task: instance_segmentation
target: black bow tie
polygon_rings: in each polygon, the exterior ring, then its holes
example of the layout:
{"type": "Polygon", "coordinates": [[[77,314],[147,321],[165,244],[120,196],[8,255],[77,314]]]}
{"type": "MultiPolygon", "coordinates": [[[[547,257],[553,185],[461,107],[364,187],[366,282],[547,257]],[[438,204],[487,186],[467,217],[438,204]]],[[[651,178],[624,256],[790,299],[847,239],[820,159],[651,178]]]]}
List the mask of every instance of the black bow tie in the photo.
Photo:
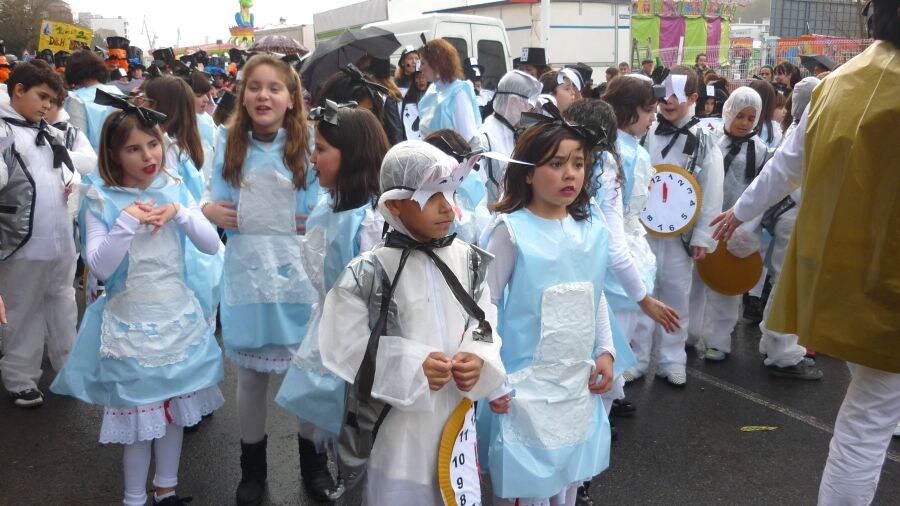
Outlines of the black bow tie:
{"type": "Polygon", "coordinates": [[[743,144],[747,143],[747,151],[745,171],[745,181],[750,182],[756,175],[755,143],[752,139],[756,135],[752,133],[744,137],[738,137],[727,134],[731,142],[729,149],[724,158],[724,171],[727,174],[731,164],[740,151],[743,144]]]}
{"type": "Polygon", "coordinates": [[[35,142],[38,146],[50,145],[53,155],[53,168],[59,168],[64,164],[73,174],[75,170],[69,154],[64,144],[59,138],[50,133],[48,123],[43,119],[36,123],[31,123],[22,119],[10,117],[4,117],[3,120],[10,124],[15,126],[37,130],[37,134],[35,142]]]}
{"type": "Polygon", "coordinates": [[[697,146],[698,142],[698,138],[690,129],[699,122],[699,118],[692,118],[688,123],[681,127],[678,127],[658,113],[657,118],[658,124],[654,134],[664,136],[673,135],[661,152],[663,158],[667,155],[680,135],[684,134],[686,137],[683,153],[689,155],[693,153],[697,146]]]}
{"type": "Polygon", "coordinates": [[[433,239],[427,242],[420,242],[402,233],[392,229],[387,235],[385,239],[385,247],[404,249],[411,249],[423,251],[429,251],[438,248],[442,248],[450,245],[456,237],[455,233],[440,239],[433,239]]]}

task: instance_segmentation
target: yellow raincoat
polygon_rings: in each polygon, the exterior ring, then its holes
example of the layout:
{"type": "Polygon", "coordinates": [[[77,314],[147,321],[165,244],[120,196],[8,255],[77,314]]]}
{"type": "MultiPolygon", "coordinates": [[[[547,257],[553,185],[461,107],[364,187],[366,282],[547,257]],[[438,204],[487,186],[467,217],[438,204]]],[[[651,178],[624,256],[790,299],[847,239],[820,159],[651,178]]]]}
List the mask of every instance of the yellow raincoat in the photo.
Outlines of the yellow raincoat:
{"type": "Polygon", "coordinates": [[[820,352],[852,362],[894,373],[900,373],[900,49],[885,41],[878,41],[823,80],[812,95],[804,148],[803,200],[775,295],[774,305],[767,326],[775,331],[799,334],[803,345],[820,352]]]}

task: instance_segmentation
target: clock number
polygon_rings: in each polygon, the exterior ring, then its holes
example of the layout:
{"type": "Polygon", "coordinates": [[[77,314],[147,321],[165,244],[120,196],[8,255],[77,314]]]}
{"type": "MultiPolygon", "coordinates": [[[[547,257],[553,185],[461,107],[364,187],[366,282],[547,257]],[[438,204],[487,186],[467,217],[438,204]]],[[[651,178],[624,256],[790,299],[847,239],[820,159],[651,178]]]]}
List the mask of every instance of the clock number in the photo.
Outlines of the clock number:
{"type": "Polygon", "coordinates": [[[465,465],[465,455],[466,454],[462,453],[457,456],[453,458],[453,461],[454,467],[457,467],[465,465]]]}
{"type": "Polygon", "coordinates": [[[466,496],[465,494],[461,494],[459,497],[459,504],[460,506],[464,506],[467,504],[466,500],[466,496]]]}
{"type": "Polygon", "coordinates": [[[669,230],[670,232],[675,230],[674,226],[673,225],[669,225],[669,230]]]}
{"type": "Polygon", "coordinates": [[[688,194],[692,194],[693,193],[693,189],[689,186],[687,189],[688,194]]]}
{"type": "Polygon", "coordinates": [[[467,429],[459,433],[459,440],[460,442],[467,441],[468,439],[468,429],[467,429]]]}
{"type": "Polygon", "coordinates": [[[692,207],[696,205],[695,201],[691,200],[690,202],[690,206],[692,206],[692,207]]]}
{"type": "Polygon", "coordinates": [[[685,182],[683,181],[685,180],[679,179],[677,182],[679,186],[684,186],[685,182]]]}
{"type": "Polygon", "coordinates": [[[658,226],[659,230],[662,231],[663,229],[663,225],[661,224],[659,225],[658,226]]]}
{"type": "Polygon", "coordinates": [[[688,217],[684,212],[683,214],[682,212],[681,217],[683,220],[687,220],[688,218],[688,217]]]}
{"type": "Polygon", "coordinates": [[[462,489],[464,486],[464,482],[462,477],[458,477],[456,481],[457,487],[458,489],[462,489]]]}
{"type": "Polygon", "coordinates": [[[647,221],[652,223],[653,219],[652,215],[647,215],[647,221]]]}
{"type": "Polygon", "coordinates": [[[670,180],[674,180],[674,178],[672,174],[670,173],[668,176],[670,180]]]}
{"type": "Polygon", "coordinates": [[[661,177],[658,175],[656,176],[655,177],[654,181],[657,182],[657,183],[661,181],[661,177]]]}

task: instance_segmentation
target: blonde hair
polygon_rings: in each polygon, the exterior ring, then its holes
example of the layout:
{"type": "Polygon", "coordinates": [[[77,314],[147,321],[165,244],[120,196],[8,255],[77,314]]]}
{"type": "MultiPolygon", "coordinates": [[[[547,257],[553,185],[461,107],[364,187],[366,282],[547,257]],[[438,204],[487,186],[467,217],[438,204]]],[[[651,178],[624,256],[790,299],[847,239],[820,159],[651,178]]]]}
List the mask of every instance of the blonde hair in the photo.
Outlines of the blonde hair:
{"type": "MultiPolygon", "coordinates": [[[[257,68],[267,65],[279,71],[290,95],[292,107],[286,111],[282,124],[286,132],[283,153],[283,161],[293,175],[292,180],[295,189],[305,189],[309,151],[309,136],[307,128],[307,115],[302,97],[302,86],[299,76],[289,64],[270,55],[258,54],[251,57],[243,68],[243,78],[246,82],[257,68]]],[[[244,105],[246,86],[242,86],[237,101],[238,106],[228,122],[228,135],[224,158],[223,177],[226,182],[233,187],[240,187],[242,182],[242,170],[249,144],[252,121],[244,105]]]]}

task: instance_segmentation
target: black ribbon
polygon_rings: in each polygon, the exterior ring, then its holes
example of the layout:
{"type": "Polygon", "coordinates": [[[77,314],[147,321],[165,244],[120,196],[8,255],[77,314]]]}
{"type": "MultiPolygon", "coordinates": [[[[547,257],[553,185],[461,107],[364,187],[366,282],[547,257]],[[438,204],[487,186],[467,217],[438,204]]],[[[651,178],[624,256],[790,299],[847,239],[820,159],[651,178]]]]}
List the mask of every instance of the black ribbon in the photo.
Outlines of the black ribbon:
{"type": "Polygon", "coordinates": [[[680,135],[685,135],[686,139],[683,154],[692,154],[698,145],[698,137],[689,129],[701,121],[694,116],[688,123],[681,127],[676,126],[660,114],[657,114],[657,120],[658,124],[654,134],[659,135],[673,135],[661,152],[663,158],[667,155],[680,135]]]}
{"type": "Polygon", "coordinates": [[[100,89],[97,89],[94,102],[97,104],[116,108],[121,110],[107,129],[106,138],[107,143],[109,143],[112,135],[127,115],[132,114],[136,115],[141,124],[146,127],[151,127],[163,123],[168,117],[164,114],[152,109],[136,106],[127,101],[125,98],[112,95],[100,89]]]}
{"type": "Polygon", "coordinates": [[[543,103],[542,110],[548,114],[531,113],[529,112],[522,113],[520,125],[526,129],[531,126],[539,124],[553,124],[567,129],[583,140],[590,148],[599,147],[606,147],[608,137],[604,130],[597,131],[584,125],[574,124],[565,120],[557,106],[550,102],[543,103]]]}
{"type": "MultiPolygon", "coordinates": [[[[395,230],[390,230],[385,239],[384,247],[402,249],[400,260],[396,272],[388,290],[383,293],[379,319],[374,327],[379,330],[383,330],[386,320],[390,302],[408,258],[413,251],[420,251],[426,254],[435,264],[457,300],[461,304],[468,315],[478,321],[478,327],[473,333],[473,340],[492,343],[492,329],[482,309],[462,285],[453,272],[435,253],[434,249],[447,247],[455,240],[456,234],[426,242],[419,242],[395,230]]],[[[362,400],[370,400],[374,381],[377,350],[382,332],[373,332],[369,340],[365,354],[354,382],[358,387],[358,391],[362,400]]],[[[387,413],[382,413],[382,419],[387,413]]]]}
{"type": "Polygon", "coordinates": [[[368,79],[352,62],[341,70],[351,77],[351,82],[354,84],[358,84],[364,86],[370,93],[373,99],[376,97],[376,93],[378,94],[389,95],[389,91],[387,87],[368,79]]]}
{"type": "Polygon", "coordinates": [[[434,140],[439,141],[440,145],[436,145],[441,151],[455,159],[460,164],[464,163],[469,158],[483,153],[486,151],[482,148],[470,149],[465,152],[459,152],[455,150],[447,139],[441,136],[434,140]]]}
{"type": "MultiPolygon", "coordinates": [[[[516,129],[507,119],[497,112],[495,111],[493,115],[501,124],[505,126],[512,131],[514,138],[514,142],[517,142],[519,137],[521,133],[521,130],[516,129]]],[[[517,94],[515,95],[522,96],[517,94]]]]}
{"type": "Polygon", "coordinates": [[[756,135],[752,133],[744,137],[737,137],[726,133],[731,141],[728,151],[724,157],[724,170],[727,175],[730,166],[734,159],[739,153],[743,145],[747,143],[747,151],[745,173],[744,177],[747,182],[752,181],[756,176],[755,142],[751,139],[756,135]]]}
{"type": "Polygon", "coordinates": [[[349,108],[356,108],[359,104],[353,100],[345,103],[337,103],[327,99],[324,106],[315,107],[309,111],[308,120],[323,122],[330,124],[334,126],[339,126],[337,114],[340,109],[349,108]]]}
{"type": "Polygon", "coordinates": [[[64,143],[58,137],[51,134],[49,130],[49,124],[43,119],[36,123],[32,123],[19,118],[9,117],[2,118],[8,123],[15,126],[37,130],[37,135],[34,143],[38,146],[50,145],[53,155],[53,168],[60,168],[63,164],[68,168],[70,172],[75,172],[74,165],[66,148],[64,143]]]}

